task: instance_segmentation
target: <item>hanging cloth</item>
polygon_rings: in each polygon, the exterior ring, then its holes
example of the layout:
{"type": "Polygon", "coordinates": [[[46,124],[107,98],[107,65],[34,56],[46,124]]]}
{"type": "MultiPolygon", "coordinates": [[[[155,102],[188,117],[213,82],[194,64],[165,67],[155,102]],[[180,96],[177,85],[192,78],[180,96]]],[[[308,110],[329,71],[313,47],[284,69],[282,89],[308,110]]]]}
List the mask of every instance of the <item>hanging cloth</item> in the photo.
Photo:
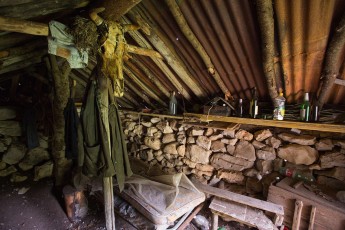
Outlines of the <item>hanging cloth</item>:
{"type": "Polygon", "coordinates": [[[65,155],[67,159],[77,159],[78,157],[78,126],[79,120],[78,115],[73,98],[69,98],[66,106],[64,110],[65,126],[65,155]]]}

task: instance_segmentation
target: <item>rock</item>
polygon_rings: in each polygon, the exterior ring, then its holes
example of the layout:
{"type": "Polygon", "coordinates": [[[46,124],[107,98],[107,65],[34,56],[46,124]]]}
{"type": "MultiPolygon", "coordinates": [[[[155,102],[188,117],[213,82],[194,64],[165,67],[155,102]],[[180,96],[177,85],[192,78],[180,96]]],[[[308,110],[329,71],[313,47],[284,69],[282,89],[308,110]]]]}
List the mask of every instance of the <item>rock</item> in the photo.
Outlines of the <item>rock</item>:
{"type": "Polygon", "coordinates": [[[225,137],[235,138],[235,130],[233,129],[227,129],[225,130],[224,130],[222,134],[223,134],[224,138],[225,137]]]}
{"type": "Polygon", "coordinates": [[[335,140],[334,143],[335,145],[341,147],[343,149],[345,149],[345,140],[335,140]]]}
{"type": "Polygon", "coordinates": [[[7,166],[8,165],[4,162],[0,161],[0,170],[2,170],[6,168],[7,166]]]}
{"type": "Polygon", "coordinates": [[[336,166],[341,167],[345,167],[345,154],[338,152],[328,152],[325,154],[321,155],[319,159],[321,168],[331,168],[336,166]]]}
{"type": "Polygon", "coordinates": [[[218,135],[213,135],[209,137],[209,140],[214,141],[218,140],[223,138],[223,134],[216,134],[218,135]]]}
{"type": "Polygon", "coordinates": [[[132,131],[133,131],[136,125],[136,122],[135,122],[131,121],[133,122],[126,122],[126,126],[125,124],[127,130],[132,131]]]}
{"type": "Polygon", "coordinates": [[[273,160],[273,170],[277,172],[279,171],[279,169],[283,167],[284,161],[284,160],[280,158],[277,158],[273,160]]]}
{"type": "Polygon", "coordinates": [[[36,166],[34,169],[34,181],[37,181],[43,178],[50,177],[52,176],[53,171],[53,167],[54,165],[52,161],[49,161],[44,164],[40,166],[36,166]]]}
{"type": "Polygon", "coordinates": [[[168,144],[164,147],[163,152],[167,154],[172,154],[176,155],[178,154],[177,149],[178,142],[177,144],[177,142],[173,142],[168,144]]]}
{"type": "Polygon", "coordinates": [[[153,150],[151,149],[152,150],[148,150],[147,153],[147,161],[149,162],[153,160],[154,158],[153,154],[153,150]]]}
{"type": "Polygon", "coordinates": [[[202,171],[197,169],[193,169],[191,172],[194,174],[198,175],[196,176],[200,176],[200,177],[205,175],[206,176],[210,177],[214,174],[212,172],[208,171],[202,171]]]}
{"type": "Polygon", "coordinates": [[[263,173],[261,174],[268,174],[273,171],[273,161],[271,160],[257,160],[256,163],[256,168],[261,172],[263,173]]]}
{"type": "Polygon", "coordinates": [[[330,170],[315,171],[315,172],[317,175],[321,175],[334,178],[339,180],[345,182],[345,168],[341,167],[335,167],[330,170]]]}
{"type": "Polygon", "coordinates": [[[181,172],[182,172],[186,175],[190,175],[191,173],[191,169],[187,166],[183,166],[181,172]]]}
{"type": "Polygon", "coordinates": [[[2,135],[13,136],[17,137],[22,135],[22,132],[20,124],[18,121],[0,121],[0,134],[2,135]]]}
{"type": "Polygon", "coordinates": [[[156,127],[158,130],[163,132],[164,128],[168,125],[166,121],[161,121],[157,123],[156,126],[156,127]]]}
{"type": "Polygon", "coordinates": [[[150,128],[148,127],[152,127],[152,123],[151,122],[147,122],[143,121],[140,123],[145,127],[150,128]]]}
{"type": "Polygon", "coordinates": [[[275,182],[279,180],[281,177],[281,175],[277,172],[273,172],[269,174],[264,176],[261,181],[263,186],[263,194],[265,198],[267,198],[270,185],[275,182]]]}
{"type": "Polygon", "coordinates": [[[24,175],[22,175],[18,173],[13,173],[11,176],[10,181],[14,183],[16,183],[23,182],[23,181],[27,180],[28,177],[24,175]]]}
{"type": "Polygon", "coordinates": [[[177,136],[177,141],[178,143],[183,145],[186,144],[187,139],[185,135],[183,134],[181,134],[177,136]]]}
{"type": "Polygon", "coordinates": [[[235,146],[236,142],[237,144],[238,139],[234,138],[235,139],[222,139],[221,141],[222,143],[230,145],[235,146]]]}
{"type": "Polygon", "coordinates": [[[205,136],[209,137],[210,136],[214,133],[214,130],[211,128],[207,128],[206,133],[205,131],[205,136]]]}
{"type": "Polygon", "coordinates": [[[126,114],[126,118],[128,118],[134,121],[135,121],[139,120],[140,116],[139,114],[135,113],[131,114],[126,114]]]}
{"type": "Polygon", "coordinates": [[[11,145],[12,141],[12,137],[8,137],[10,136],[6,137],[2,139],[3,143],[7,146],[11,145]]]}
{"type": "Polygon", "coordinates": [[[255,140],[261,142],[259,141],[263,141],[272,136],[272,134],[270,130],[268,129],[264,129],[266,130],[260,130],[254,133],[254,136],[255,140]]]}
{"type": "Polygon", "coordinates": [[[153,134],[153,137],[157,139],[160,139],[162,137],[163,133],[161,131],[157,131],[157,132],[153,134]]]}
{"type": "Polygon", "coordinates": [[[158,156],[157,155],[156,160],[160,162],[164,159],[164,156],[162,155],[158,156]]]}
{"type": "Polygon", "coordinates": [[[155,157],[161,156],[163,153],[163,151],[161,150],[156,150],[158,151],[154,151],[153,154],[155,157]]]}
{"type": "Polygon", "coordinates": [[[197,163],[192,161],[187,158],[184,158],[182,159],[183,163],[184,163],[190,167],[191,168],[195,168],[197,163]]]}
{"type": "Polygon", "coordinates": [[[18,195],[24,195],[29,189],[30,191],[30,187],[23,187],[18,190],[18,195]]]}
{"type": "Polygon", "coordinates": [[[208,137],[204,136],[198,136],[197,141],[196,139],[196,144],[201,147],[207,150],[210,150],[211,144],[211,142],[208,137]]]}
{"type": "Polygon", "coordinates": [[[308,169],[311,170],[322,170],[321,166],[318,164],[313,164],[311,165],[310,165],[308,169]]]}
{"type": "Polygon", "coordinates": [[[152,119],[150,120],[152,124],[155,124],[161,122],[161,118],[156,117],[152,117],[154,118],[150,118],[152,119]]]}
{"type": "Polygon", "coordinates": [[[181,145],[177,147],[177,151],[179,156],[184,157],[185,155],[186,149],[185,145],[181,145]]]}
{"type": "Polygon", "coordinates": [[[337,197],[338,201],[345,203],[345,191],[338,191],[336,194],[336,199],[337,197]]]}
{"type": "Polygon", "coordinates": [[[186,151],[186,156],[192,161],[198,163],[204,164],[208,164],[209,162],[209,158],[212,152],[213,151],[207,150],[197,145],[188,145],[186,151]]]}
{"type": "Polygon", "coordinates": [[[141,125],[136,125],[133,131],[133,133],[139,136],[141,136],[143,133],[143,126],[141,125]]]}
{"type": "Polygon", "coordinates": [[[277,136],[284,141],[286,141],[292,143],[303,145],[314,145],[316,142],[316,137],[308,135],[297,135],[289,133],[282,133],[277,136]]]}
{"type": "Polygon", "coordinates": [[[227,145],[226,150],[230,155],[234,155],[235,150],[235,146],[229,145],[227,145]]]}
{"type": "Polygon", "coordinates": [[[3,155],[2,160],[4,162],[11,165],[16,164],[21,160],[22,160],[25,155],[26,149],[26,147],[22,144],[16,143],[18,144],[12,144],[9,148],[7,152],[3,155]]]}
{"type": "Polygon", "coordinates": [[[147,136],[151,137],[156,133],[158,132],[158,129],[155,127],[151,127],[147,129],[147,136]]]}
{"type": "Polygon", "coordinates": [[[166,125],[163,130],[163,133],[166,134],[170,134],[174,133],[173,129],[171,128],[173,127],[171,127],[167,125],[166,125]]]}
{"type": "Polygon", "coordinates": [[[169,122],[169,126],[175,131],[179,130],[177,128],[178,121],[176,120],[172,120],[170,121],[169,122]]]}
{"type": "Polygon", "coordinates": [[[144,161],[146,161],[148,157],[147,151],[140,151],[139,154],[140,159],[144,161]]]}
{"type": "Polygon", "coordinates": [[[244,184],[244,179],[245,179],[241,172],[235,171],[229,171],[219,170],[217,173],[217,177],[220,179],[224,179],[225,181],[229,183],[244,184]]]}
{"type": "Polygon", "coordinates": [[[247,141],[240,141],[236,146],[234,154],[235,157],[241,158],[245,159],[249,161],[255,161],[256,158],[255,153],[255,149],[253,145],[247,141]]]}
{"type": "Polygon", "coordinates": [[[0,177],[5,177],[12,174],[13,173],[17,172],[17,170],[15,166],[12,165],[7,168],[0,171],[0,177]]]}
{"type": "Polygon", "coordinates": [[[265,140],[265,143],[270,146],[276,149],[279,148],[280,144],[281,146],[281,140],[278,139],[272,136],[272,137],[269,138],[265,140]]]}
{"type": "Polygon", "coordinates": [[[258,159],[267,160],[274,160],[276,157],[276,153],[274,148],[272,147],[267,146],[263,148],[256,151],[256,155],[258,159]]]}
{"type": "Polygon", "coordinates": [[[243,171],[243,175],[247,177],[256,177],[257,175],[258,173],[259,175],[259,171],[254,168],[249,168],[251,169],[247,169],[243,171]]]}
{"type": "Polygon", "coordinates": [[[266,146],[265,144],[255,140],[252,142],[252,146],[253,145],[255,149],[260,149],[266,146]]]}
{"type": "Polygon", "coordinates": [[[317,177],[317,184],[323,185],[331,188],[338,191],[341,190],[345,190],[345,183],[336,179],[320,175],[318,176],[317,177]]]}
{"type": "Polygon", "coordinates": [[[312,148],[309,146],[293,144],[289,144],[278,149],[278,156],[283,159],[288,160],[286,161],[296,164],[312,165],[318,158],[318,152],[316,149],[312,148]]]}
{"type": "Polygon", "coordinates": [[[330,139],[322,139],[320,140],[315,145],[316,149],[319,151],[330,151],[332,150],[334,146],[332,140],[330,139]]]}
{"type": "Polygon", "coordinates": [[[145,137],[144,141],[145,145],[154,150],[159,150],[161,147],[161,140],[157,138],[147,137],[145,137]]]}
{"type": "Polygon", "coordinates": [[[211,145],[211,150],[214,152],[226,152],[225,144],[218,140],[219,141],[213,141],[211,145]]]}
{"type": "Polygon", "coordinates": [[[49,160],[50,158],[48,151],[43,148],[39,147],[32,149],[25,155],[24,159],[20,162],[18,166],[24,171],[26,171],[33,168],[36,165],[45,161],[49,160]]]}
{"type": "Polygon", "coordinates": [[[176,174],[176,169],[174,168],[163,168],[163,172],[168,173],[166,174],[171,175],[176,174]]]}
{"type": "Polygon", "coordinates": [[[175,135],[172,133],[170,134],[164,134],[163,136],[162,143],[164,143],[164,144],[176,141],[175,135]]]}
{"type": "Polygon", "coordinates": [[[253,138],[253,134],[252,134],[245,130],[240,130],[236,133],[235,137],[238,139],[242,140],[251,141],[253,138]]]}
{"type": "Polygon", "coordinates": [[[198,164],[196,164],[196,169],[201,170],[199,171],[203,171],[212,172],[214,169],[214,167],[210,165],[198,164]]]}
{"type": "Polygon", "coordinates": [[[231,155],[223,153],[216,153],[212,155],[211,160],[211,164],[214,168],[218,169],[222,169],[238,171],[242,171],[245,169],[253,167],[254,163],[255,162],[248,161],[244,159],[231,156],[231,155]]]}
{"type": "Polygon", "coordinates": [[[186,136],[186,132],[183,130],[179,131],[178,130],[177,136],[181,135],[186,136]]]}
{"type": "Polygon", "coordinates": [[[261,181],[260,182],[257,178],[253,177],[249,177],[248,179],[247,177],[246,184],[246,192],[250,194],[261,193],[263,191],[263,187],[261,181]]]}
{"type": "Polygon", "coordinates": [[[42,137],[42,135],[39,139],[39,146],[42,148],[47,149],[49,148],[49,144],[48,139],[49,141],[48,137],[42,137]]]}
{"type": "Polygon", "coordinates": [[[0,121],[10,120],[16,118],[16,110],[13,108],[5,106],[0,106],[0,121]]]}
{"type": "Polygon", "coordinates": [[[203,135],[204,131],[202,128],[196,127],[191,128],[188,132],[188,135],[191,136],[199,136],[203,135]]]}
{"type": "Polygon", "coordinates": [[[196,143],[195,140],[195,138],[193,137],[188,137],[187,140],[187,144],[192,144],[196,143]]]}
{"type": "Polygon", "coordinates": [[[7,146],[2,142],[1,141],[0,139],[0,152],[5,152],[7,150],[7,146]]]}

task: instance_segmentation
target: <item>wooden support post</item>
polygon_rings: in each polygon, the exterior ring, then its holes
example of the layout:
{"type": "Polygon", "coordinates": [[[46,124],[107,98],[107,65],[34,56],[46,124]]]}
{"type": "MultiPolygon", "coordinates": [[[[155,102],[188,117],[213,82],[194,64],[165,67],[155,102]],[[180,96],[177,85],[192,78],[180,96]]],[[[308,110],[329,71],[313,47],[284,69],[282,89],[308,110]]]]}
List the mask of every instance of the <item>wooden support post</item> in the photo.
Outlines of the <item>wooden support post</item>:
{"type": "Polygon", "coordinates": [[[218,228],[218,218],[219,218],[218,214],[217,214],[213,212],[212,213],[212,230],[217,230],[218,228]]]}
{"type": "Polygon", "coordinates": [[[301,215],[303,206],[303,202],[299,200],[298,199],[295,203],[295,209],[293,219],[292,230],[299,230],[300,226],[301,219],[301,215]]]}
{"type": "Polygon", "coordinates": [[[316,207],[314,206],[312,206],[310,217],[309,223],[308,230],[312,230],[314,229],[314,225],[316,212],[316,207]]]}

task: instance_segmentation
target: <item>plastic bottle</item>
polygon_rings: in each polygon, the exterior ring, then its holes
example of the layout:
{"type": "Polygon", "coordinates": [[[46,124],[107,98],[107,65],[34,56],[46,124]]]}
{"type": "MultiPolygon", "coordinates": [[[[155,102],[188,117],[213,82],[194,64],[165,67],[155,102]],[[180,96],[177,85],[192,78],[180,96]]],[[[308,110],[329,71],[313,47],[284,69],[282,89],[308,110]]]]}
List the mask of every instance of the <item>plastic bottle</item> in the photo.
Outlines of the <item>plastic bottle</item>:
{"type": "Polygon", "coordinates": [[[258,99],[256,87],[253,87],[252,90],[252,98],[250,104],[250,108],[249,113],[251,118],[256,118],[258,114],[258,99]]]}
{"type": "Polygon", "coordinates": [[[238,104],[236,110],[236,116],[239,117],[243,117],[243,100],[240,98],[238,102],[238,104]]]}
{"type": "Polygon", "coordinates": [[[172,91],[170,96],[169,107],[169,114],[172,115],[176,115],[177,113],[177,100],[175,96],[175,91],[172,91]]]}
{"type": "Polygon", "coordinates": [[[282,175],[307,182],[315,182],[315,179],[311,172],[308,172],[299,170],[292,168],[281,167],[279,170],[279,173],[282,175]]]}
{"type": "Polygon", "coordinates": [[[303,121],[309,121],[310,117],[310,106],[309,97],[309,93],[305,93],[304,98],[304,100],[302,104],[301,103],[300,112],[300,120],[303,121]]]}
{"type": "Polygon", "coordinates": [[[284,119],[285,111],[285,102],[286,100],[283,95],[282,89],[280,87],[279,92],[279,96],[274,99],[274,110],[273,119],[276,120],[282,120],[284,119]]]}

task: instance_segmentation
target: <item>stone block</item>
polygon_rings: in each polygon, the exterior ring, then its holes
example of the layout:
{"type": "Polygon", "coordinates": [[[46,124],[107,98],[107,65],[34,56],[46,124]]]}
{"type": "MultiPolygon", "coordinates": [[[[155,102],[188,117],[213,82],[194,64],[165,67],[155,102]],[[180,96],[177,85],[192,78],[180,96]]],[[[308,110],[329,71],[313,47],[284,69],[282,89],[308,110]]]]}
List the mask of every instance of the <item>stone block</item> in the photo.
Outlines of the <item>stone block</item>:
{"type": "Polygon", "coordinates": [[[24,171],[26,171],[33,168],[34,166],[50,159],[50,155],[46,149],[39,147],[38,147],[28,151],[24,158],[19,164],[18,166],[24,171]]]}
{"type": "Polygon", "coordinates": [[[205,131],[201,128],[197,127],[194,127],[188,130],[188,135],[191,136],[202,136],[204,132],[205,131]]]}
{"type": "Polygon", "coordinates": [[[315,145],[315,148],[319,151],[329,151],[333,150],[334,145],[333,144],[332,140],[330,139],[323,139],[319,140],[315,145]]]}
{"type": "Polygon", "coordinates": [[[286,141],[292,143],[303,145],[314,145],[316,142],[316,138],[315,136],[307,135],[299,135],[288,133],[282,133],[277,136],[284,141],[286,141]]]}
{"type": "Polygon", "coordinates": [[[197,145],[188,145],[186,151],[186,157],[190,159],[192,161],[198,163],[204,164],[208,164],[209,162],[209,158],[212,152],[213,151],[207,150],[197,145]]]}
{"type": "Polygon", "coordinates": [[[215,134],[217,135],[213,135],[209,137],[209,140],[214,141],[218,140],[223,138],[223,134],[215,134]]]}
{"type": "Polygon", "coordinates": [[[252,143],[255,149],[260,149],[266,146],[264,143],[254,140],[253,141],[252,143]]]}
{"type": "Polygon", "coordinates": [[[164,144],[174,142],[176,141],[175,135],[172,133],[170,134],[164,134],[163,136],[162,143],[164,144]]]}
{"type": "Polygon", "coordinates": [[[235,171],[231,171],[219,170],[217,173],[217,177],[224,180],[228,183],[243,184],[244,184],[244,182],[245,178],[241,172],[235,171]]]}
{"type": "Polygon", "coordinates": [[[339,167],[345,167],[345,154],[344,154],[340,152],[326,152],[326,153],[321,155],[319,159],[321,168],[330,168],[338,166],[339,167]]]}
{"type": "Polygon", "coordinates": [[[281,143],[281,140],[272,136],[272,137],[269,138],[265,140],[265,143],[270,146],[276,149],[280,147],[281,143]]]}
{"type": "Polygon", "coordinates": [[[242,158],[249,161],[255,161],[256,158],[255,153],[255,149],[253,145],[247,141],[240,141],[236,146],[234,153],[234,156],[240,158],[242,158]]]}
{"type": "Polygon", "coordinates": [[[318,158],[318,151],[315,149],[310,147],[310,146],[294,144],[289,144],[278,149],[278,156],[283,159],[288,160],[286,161],[296,164],[312,165],[318,158]]]}
{"type": "Polygon", "coordinates": [[[0,121],[0,134],[3,135],[8,136],[12,136],[17,137],[22,135],[22,131],[21,127],[20,122],[16,121],[0,121]]]}
{"type": "Polygon", "coordinates": [[[254,163],[253,161],[248,161],[242,158],[238,158],[224,153],[216,153],[212,155],[211,160],[211,164],[214,168],[219,169],[223,169],[237,171],[242,171],[245,169],[253,167],[254,163]]]}
{"type": "Polygon", "coordinates": [[[185,155],[186,149],[185,145],[179,145],[177,148],[178,155],[182,157],[186,156],[185,155]]]}
{"type": "Polygon", "coordinates": [[[224,143],[219,140],[215,141],[213,141],[211,145],[211,148],[212,152],[226,152],[226,148],[224,143]]]}
{"type": "Polygon", "coordinates": [[[196,142],[197,145],[207,150],[210,150],[211,144],[211,142],[208,137],[204,136],[198,136],[196,142]]]}
{"type": "Polygon", "coordinates": [[[272,134],[270,130],[268,129],[264,129],[266,130],[260,130],[254,133],[254,136],[255,140],[261,142],[259,141],[263,141],[272,136],[272,134]]]}
{"type": "Polygon", "coordinates": [[[8,164],[12,165],[16,164],[24,158],[26,152],[26,148],[23,144],[17,143],[16,144],[12,144],[9,148],[7,152],[3,155],[2,160],[4,162],[8,164]]]}
{"type": "Polygon", "coordinates": [[[6,168],[7,169],[0,170],[0,177],[5,177],[10,175],[16,172],[17,172],[17,170],[15,166],[12,165],[6,168]]]}
{"type": "Polygon", "coordinates": [[[273,161],[271,160],[257,160],[256,163],[256,167],[258,170],[259,171],[263,173],[261,174],[268,174],[272,172],[273,170],[273,161]]]}
{"type": "Polygon", "coordinates": [[[250,141],[253,139],[253,134],[252,134],[249,132],[245,130],[239,130],[235,135],[236,138],[241,140],[250,141]]]}
{"type": "Polygon", "coordinates": [[[276,157],[276,153],[274,148],[272,147],[267,146],[265,147],[261,148],[263,149],[256,150],[256,155],[258,159],[265,160],[274,160],[276,157]]]}
{"type": "Polygon", "coordinates": [[[207,128],[206,133],[205,131],[205,136],[210,137],[212,134],[213,136],[214,131],[213,128],[207,128]]]}
{"type": "Polygon", "coordinates": [[[161,140],[157,138],[149,137],[145,137],[144,140],[145,145],[154,150],[159,150],[161,147],[161,140]]]}
{"type": "Polygon", "coordinates": [[[178,154],[177,149],[178,142],[177,144],[177,142],[173,142],[168,144],[164,147],[163,151],[164,153],[169,154],[177,155],[178,154]]]}

